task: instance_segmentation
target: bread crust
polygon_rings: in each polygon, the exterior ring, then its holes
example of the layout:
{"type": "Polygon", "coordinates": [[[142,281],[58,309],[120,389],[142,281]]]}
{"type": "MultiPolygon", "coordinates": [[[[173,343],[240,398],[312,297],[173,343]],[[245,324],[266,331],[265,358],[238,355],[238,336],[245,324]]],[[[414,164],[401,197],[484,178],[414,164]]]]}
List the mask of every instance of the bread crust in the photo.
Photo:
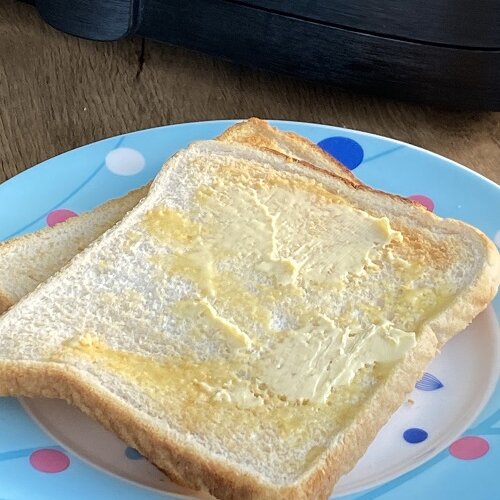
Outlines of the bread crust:
{"type": "Polygon", "coordinates": [[[0,292],[0,314],[2,314],[8,310],[14,303],[6,294],[1,291],[0,292]]]}
{"type": "Polygon", "coordinates": [[[356,184],[362,184],[347,167],[315,143],[293,132],[286,132],[273,127],[265,120],[260,119],[256,117],[252,117],[247,120],[238,123],[232,126],[220,135],[217,139],[223,142],[235,142],[239,144],[246,144],[261,149],[269,149],[259,144],[259,136],[264,137],[269,134],[274,138],[285,138],[324,158],[324,160],[332,164],[332,169],[338,169],[344,177],[356,184]],[[245,137],[244,141],[239,133],[245,137]]]}

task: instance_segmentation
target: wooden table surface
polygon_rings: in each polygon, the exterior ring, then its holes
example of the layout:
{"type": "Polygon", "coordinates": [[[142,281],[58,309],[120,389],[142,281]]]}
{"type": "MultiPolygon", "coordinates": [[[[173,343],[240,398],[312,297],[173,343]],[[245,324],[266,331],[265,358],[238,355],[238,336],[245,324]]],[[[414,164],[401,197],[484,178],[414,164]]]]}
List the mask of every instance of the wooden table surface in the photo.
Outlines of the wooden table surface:
{"type": "Polygon", "coordinates": [[[139,39],[128,39],[113,43],[99,43],[79,39],[59,33],[43,23],[33,7],[10,0],[4,0],[0,5],[0,182],[43,160],[69,149],[110,136],[147,127],[188,121],[255,116],[332,124],[379,134],[409,142],[453,159],[500,183],[500,113],[460,113],[337,90],[327,86],[299,81],[242,67],[186,50],[139,39]]]}

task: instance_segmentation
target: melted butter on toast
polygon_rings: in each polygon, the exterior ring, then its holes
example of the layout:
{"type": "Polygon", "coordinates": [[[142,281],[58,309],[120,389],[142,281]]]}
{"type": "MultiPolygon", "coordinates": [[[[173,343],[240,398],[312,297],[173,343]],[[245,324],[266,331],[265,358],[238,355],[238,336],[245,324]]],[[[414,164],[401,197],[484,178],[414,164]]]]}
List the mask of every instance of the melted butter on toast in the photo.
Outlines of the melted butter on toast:
{"type": "MultiPolygon", "coordinates": [[[[118,373],[131,377],[130,365],[135,367],[133,372],[138,382],[148,377],[155,382],[149,385],[167,393],[189,372],[192,395],[219,404],[231,404],[241,407],[331,404],[333,392],[351,385],[360,371],[379,365],[392,366],[415,345],[418,323],[441,307],[452,296],[445,292],[407,288],[398,290],[398,295],[387,292],[382,306],[366,303],[354,305],[371,319],[370,327],[356,325],[351,307],[334,316],[324,301],[324,296],[334,300],[338,291],[348,287],[350,277],[369,279],[370,269],[377,268],[371,259],[384,253],[388,259],[395,259],[387,247],[392,243],[402,243],[402,234],[392,229],[386,217],[377,218],[350,205],[315,181],[301,176],[272,171],[257,166],[251,169],[226,168],[211,184],[202,185],[194,194],[196,209],[182,211],[163,205],[149,210],[142,218],[141,226],[162,250],[149,258],[156,269],[155,279],[181,278],[193,284],[194,293],[164,305],[174,318],[188,325],[187,334],[200,343],[218,339],[226,348],[212,359],[199,359],[194,355],[165,361],[161,368],[147,357],[129,353],[116,353],[103,342],[78,344],[78,352],[99,359],[118,373]],[[404,330],[383,314],[383,310],[392,311],[393,316],[408,314],[412,319],[404,330]],[[275,311],[286,310],[286,320],[276,319],[275,311]]],[[[413,279],[418,264],[412,264],[408,276],[413,279]]]]}
{"type": "MultiPolygon", "coordinates": [[[[189,280],[197,288],[193,297],[170,305],[171,312],[192,324],[192,331],[199,334],[201,328],[208,336],[211,323],[216,334],[225,336],[231,349],[249,349],[251,377],[287,399],[325,403],[333,387],[350,383],[359,369],[375,362],[392,362],[402,357],[415,343],[415,334],[397,329],[387,322],[361,332],[342,330],[321,309],[315,310],[315,297],[341,287],[347,275],[363,273],[371,255],[402,234],[392,230],[386,218],[377,218],[344,203],[318,183],[306,178],[266,171],[265,178],[259,170],[250,172],[232,171],[196,191],[196,212],[185,214],[165,206],[155,207],[144,216],[143,224],[160,245],[166,245],[171,253],[153,256],[153,262],[167,274],[189,280]],[[281,307],[280,291],[286,291],[281,297],[293,296],[293,327],[272,324],[272,312],[281,307]]],[[[254,401],[242,388],[224,387],[222,395],[227,400],[243,404],[254,401]]]]}

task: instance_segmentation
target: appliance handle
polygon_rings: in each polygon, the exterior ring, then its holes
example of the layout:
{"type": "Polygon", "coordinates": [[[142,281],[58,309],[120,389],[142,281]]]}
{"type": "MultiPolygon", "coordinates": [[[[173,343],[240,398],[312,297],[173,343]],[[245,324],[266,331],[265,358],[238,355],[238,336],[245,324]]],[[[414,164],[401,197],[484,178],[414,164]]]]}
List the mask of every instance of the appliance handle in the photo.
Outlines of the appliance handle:
{"type": "Polygon", "coordinates": [[[116,40],[135,33],[140,25],[142,13],[142,0],[73,0],[69,2],[65,0],[35,0],[34,2],[42,18],[53,27],[63,32],[83,38],[101,41],[109,41],[116,40]]]}

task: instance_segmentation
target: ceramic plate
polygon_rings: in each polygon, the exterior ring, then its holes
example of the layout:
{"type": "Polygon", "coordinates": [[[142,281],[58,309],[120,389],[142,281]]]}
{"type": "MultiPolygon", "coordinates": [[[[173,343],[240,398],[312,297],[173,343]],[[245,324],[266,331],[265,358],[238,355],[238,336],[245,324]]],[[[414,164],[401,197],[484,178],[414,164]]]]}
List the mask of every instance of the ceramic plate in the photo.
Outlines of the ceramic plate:
{"type": "MultiPolygon", "coordinates": [[[[438,358],[433,361],[409,398],[381,431],[355,469],[338,483],[334,497],[346,500],[383,498],[389,500],[408,498],[446,499],[493,498],[498,494],[498,464],[500,460],[500,389],[495,389],[498,377],[500,348],[498,322],[500,303],[498,298],[470,327],[447,344],[438,358]]],[[[119,498],[123,500],[149,500],[190,496],[190,492],[174,485],[136,452],[76,410],[59,401],[0,398],[0,497],[11,500],[119,498]]],[[[213,138],[234,122],[216,121],[168,126],[132,133],[91,144],[46,161],[0,185],[0,241],[52,225],[83,212],[145,183],[153,177],[166,159],[177,150],[195,140],[213,138]]],[[[500,246],[500,187],[450,160],[421,149],[386,138],[341,128],[290,122],[273,122],[280,128],[297,132],[318,143],[350,168],[364,182],[376,188],[413,198],[439,215],[463,220],[479,227],[500,246]]]]}

